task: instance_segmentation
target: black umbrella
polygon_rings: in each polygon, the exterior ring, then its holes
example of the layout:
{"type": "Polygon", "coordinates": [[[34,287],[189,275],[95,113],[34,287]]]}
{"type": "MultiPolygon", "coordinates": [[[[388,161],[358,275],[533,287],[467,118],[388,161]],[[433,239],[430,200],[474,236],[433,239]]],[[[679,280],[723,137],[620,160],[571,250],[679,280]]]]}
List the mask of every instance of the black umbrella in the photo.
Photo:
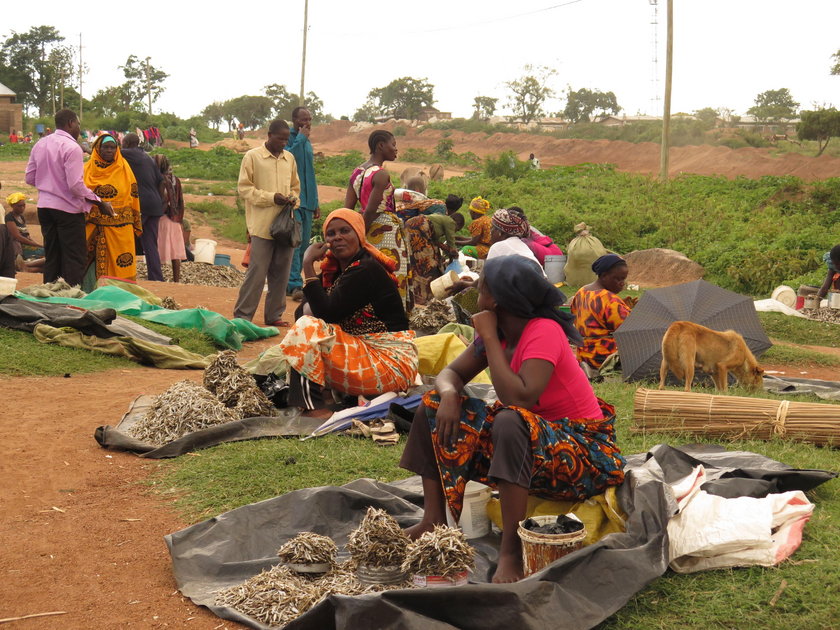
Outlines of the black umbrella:
{"type": "Polygon", "coordinates": [[[625,380],[639,380],[658,376],[661,360],[661,341],[668,327],[675,321],[690,321],[718,331],[734,330],[743,336],[750,350],[757,357],[773,346],[763,329],[751,298],[721,288],[702,280],[646,291],[625,321],[615,332],[622,369],[625,380]]]}

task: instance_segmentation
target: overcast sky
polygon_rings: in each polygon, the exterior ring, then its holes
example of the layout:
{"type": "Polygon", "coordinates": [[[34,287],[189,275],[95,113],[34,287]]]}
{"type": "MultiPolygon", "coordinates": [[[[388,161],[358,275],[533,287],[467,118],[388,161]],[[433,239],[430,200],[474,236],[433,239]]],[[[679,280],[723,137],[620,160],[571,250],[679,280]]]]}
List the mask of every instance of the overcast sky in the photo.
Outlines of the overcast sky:
{"type": "MultiPolygon", "coordinates": [[[[658,0],[658,26],[654,22],[653,0],[430,0],[351,3],[345,0],[309,0],[306,89],[318,93],[333,116],[350,115],[363,103],[369,90],[404,76],[428,79],[435,87],[436,107],[457,116],[470,116],[476,95],[498,97],[501,114],[509,93],[504,83],[521,76],[526,63],[557,70],[549,83],[558,96],[547,104],[550,112],[562,110],[567,87],[613,91],[626,114],[661,114],[661,94],[664,89],[667,0],[658,0]]],[[[260,94],[267,83],[281,83],[297,94],[300,84],[304,0],[252,0],[246,3],[207,3],[147,0],[141,3],[116,2],[98,9],[51,0],[42,0],[35,10],[13,11],[19,20],[0,26],[2,37],[43,24],[53,25],[76,47],[82,32],[86,66],[84,96],[124,80],[118,66],[131,54],[151,58],[153,65],[171,74],[154,111],[171,111],[183,117],[194,115],[209,103],[246,94],[260,94]]],[[[760,92],[787,87],[803,109],[824,104],[840,105],[840,76],[830,76],[831,55],[840,48],[840,0],[674,0],[674,72],[672,112],[690,112],[705,107],[728,107],[743,115],[760,92]]]]}

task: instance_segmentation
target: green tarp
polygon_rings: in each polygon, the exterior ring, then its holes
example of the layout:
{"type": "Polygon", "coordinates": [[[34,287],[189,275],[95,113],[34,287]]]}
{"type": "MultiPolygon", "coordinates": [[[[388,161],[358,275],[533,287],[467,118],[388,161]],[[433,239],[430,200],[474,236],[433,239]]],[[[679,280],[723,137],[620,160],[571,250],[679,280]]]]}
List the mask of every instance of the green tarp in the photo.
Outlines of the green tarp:
{"type": "Polygon", "coordinates": [[[128,291],[115,286],[105,286],[96,289],[85,297],[80,299],[55,297],[49,298],[36,298],[20,293],[16,297],[29,300],[71,305],[89,310],[96,309],[111,308],[122,314],[132,315],[150,321],[173,327],[199,330],[209,336],[222,347],[240,350],[243,342],[279,335],[279,331],[274,327],[261,327],[241,318],[228,319],[215,312],[199,308],[194,309],[172,310],[153,305],[128,291]]]}

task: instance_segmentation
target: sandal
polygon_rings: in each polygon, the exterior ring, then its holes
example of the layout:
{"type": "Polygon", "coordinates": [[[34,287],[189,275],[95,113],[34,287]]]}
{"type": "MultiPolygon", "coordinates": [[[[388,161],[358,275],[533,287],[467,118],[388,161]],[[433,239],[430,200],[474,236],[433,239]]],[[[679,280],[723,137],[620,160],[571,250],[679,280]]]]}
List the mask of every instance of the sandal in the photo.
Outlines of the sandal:
{"type": "Polygon", "coordinates": [[[278,321],[271,323],[266,323],[266,326],[281,328],[287,328],[291,327],[291,323],[282,320],[278,320],[278,321]]]}

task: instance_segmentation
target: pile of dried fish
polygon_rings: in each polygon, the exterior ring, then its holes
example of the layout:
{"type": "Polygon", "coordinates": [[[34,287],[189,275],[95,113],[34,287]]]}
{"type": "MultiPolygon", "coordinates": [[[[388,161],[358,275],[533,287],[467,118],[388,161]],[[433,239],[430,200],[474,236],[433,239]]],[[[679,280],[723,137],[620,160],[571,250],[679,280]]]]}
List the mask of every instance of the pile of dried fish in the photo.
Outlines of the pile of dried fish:
{"type": "Polygon", "coordinates": [[[278,565],[264,571],[241,584],[219,591],[216,597],[217,605],[230,607],[269,626],[280,627],[292,621],[330,595],[338,594],[351,596],[403,588],[411,588],[412,584],[405,582],[388,585],[366,585],[359,582],[348,566],[340,565],[319,577],[312,577],[294,572],[284,565],[278,565]]]}
{"type": "Polygon", "coordinates": [[[181,307],[175,300],[172,296],[164,296],[161,301],[161,307],[171,310],[180,310],[181,307]]]}
{"type": "Polygon", "coordinates": [[[800,312],[808,318],[812,320],[820,321],[830,323],[840,324],[840,309],[828,308],[822,308],[818,309],[802,309],[800,312]]]}
{"type": "Polygon", "coordinates": [[[414,542],[410,546],[401,569],[409,575],[439,576],[448,577],[454,576],[474,566],[474,550],[468,543],[462,531],[438,524],[433,531],[424,533],[414,542]]]}
{"type": "MultiPolygon", "coordinates": [[[[244,279],[244,273],[232,267],[185,261],[181,261],[180,283],[218,287],[239,287],[244,279]]],[[[137,279],[147,279],[147,268],[145,262],[137,261],[137,279]]],[[[173,278],[171,265],[163,264],[162,269],[165,281],[171,282],[173,278]]]]}
{"type": "Polygon", "coordinates": [[[355,563],[372,567],[384,567],[399,566],[404,560],[410,540],[393,517],[387,514],[384,510],[369,507],[365,516],[358,527],[350,535],[346,547],[355,563]]]}
{"type": "Polygon", "coordinates": [[[280,547],[277,554],[280,559],[285,562],[300,564],[326,564],[335,565],[335,559],[337,551],[337,546],[331,538],[311,532],[301,532],[294,538],[290,540],[280,547]]]}
{"type": "Polygon", "coordinates": [[[272,416],[276,414],[277,410],[257,385],[253,376],[240,367],[236,360],[236,353],[231,350],[226,350],[219,353],[209,366],[205,369],[203,382],[206,389],[227,407],[235,409],[244,418],[262,416],[272,416]]]}
{"type": "Polygon", "coordinates": [[[241,419],[235,411],[227,408],[214,396],[203,387],[193,382],[184,380],[174,384],[165,392],[157,397],[142,419],[132,426],[127,432],[134,437],[157,446],[166,444],[187,434],[208,427],[241,419]]]}
{"type": "Polygon", "coordinates": [[[454,314],[450,306],[447,302],[435,299],[431,299],[424,307],[415,307],[412,312],[409,320],[410,326],[413,330],[417,330],[436,333],[440,328],[449,323],[456,321],[454,314]]]}

